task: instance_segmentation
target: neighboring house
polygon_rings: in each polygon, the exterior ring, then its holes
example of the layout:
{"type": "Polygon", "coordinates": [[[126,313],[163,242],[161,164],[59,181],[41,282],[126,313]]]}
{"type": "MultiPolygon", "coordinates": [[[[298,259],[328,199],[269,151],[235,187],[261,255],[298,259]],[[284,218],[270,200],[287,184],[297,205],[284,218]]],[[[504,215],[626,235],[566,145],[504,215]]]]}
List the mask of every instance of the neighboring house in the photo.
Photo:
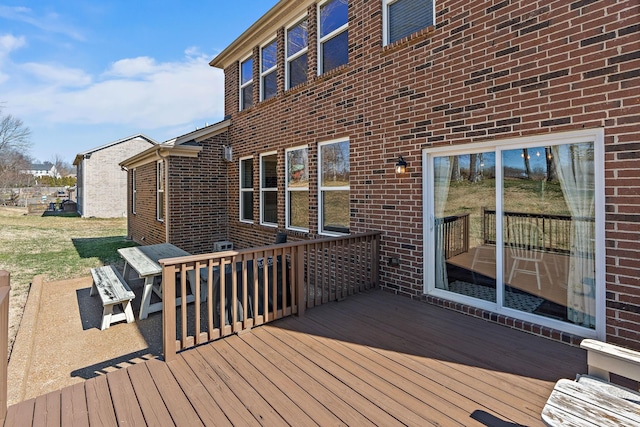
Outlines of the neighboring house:
{"type": "Polygon", "coordinates": [[[57,170],[56,166],[50,163],[46,163],[44,164],[31,164],[29,170],[21,170],[21,173],[29,174],[37,178],[45,176],[49,176],[55,178],[60,178],[60,174],[57,170]]]}
{"type": "MultiPolygon", "coordinates": [[[[154,225],[165,234],[152,239],[181,244],[177,230],[203,232],[200,248],[192,237],[187,244],[189,252],[210,252],[212,241],[229,239],[237,249],[271,243],[280,231],[295,240],[381,230],[380,282],[383,289],[569,343],[572,337],[593,337],[640,349],[640,216],[637,195],[640,190],[640,109],[639,11],[637,1],[471,1],[379,0],[366,2],[341,0],[313,1],[282,0],[210,62],[225,72],[225,121],[213,126],[219,133],[213,139],[197,141],[202,151],[194,157],[168,157],[169,167],[155,161],[128,170],[137,213],[165,199],[168,213],[154,225]],[[209,210],[226,200],[225,232],[214,227],[216,219],[209,210]],[[223,145],[233,148],[232,163],[222,164],[223,145]],[[157,175],[169,177],[163,187],[147,188],[157,175]]],[[[130,234],[151,243],[146,224],[130,222],[130,234]]]]}
{"type": "Polygon", "coordinates": [[[142,134],[138,134],[112,142],[96,148],[77,154],[73,163],[77,168],[76,198],[78,211],[83,217],[101,217],[105,218],[127,216],[127,173],[118,165],[121,161],[157,144],[154,140],[142,134]]]}
{"type": "Polygon", "coordinates": [[[191,253],[213,252],[213,242],[228,240],[227,185],[227,166],[223,159],[223,145],[227,140],[228,120],[195,131],[150,148],[121,162],[121,166],[129,171],[128,226],[129,238],[141,244],[171,242],[191,253]]]}

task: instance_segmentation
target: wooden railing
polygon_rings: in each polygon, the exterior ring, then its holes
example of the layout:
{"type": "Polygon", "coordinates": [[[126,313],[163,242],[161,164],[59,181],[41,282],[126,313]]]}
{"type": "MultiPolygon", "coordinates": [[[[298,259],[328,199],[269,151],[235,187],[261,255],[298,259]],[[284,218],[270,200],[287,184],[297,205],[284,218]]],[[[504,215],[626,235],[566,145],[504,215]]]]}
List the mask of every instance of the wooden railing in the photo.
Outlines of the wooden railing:
{"type": "Polygon", "coordinates": [[[436,228],[436,239],[442,239],[442,245],[446,259],[469,251],[469,213],[465,214],[440,218],[436,218],[435,222],[436,228]]]}
{"type": "Polygon", "coordinates": [[[0,270],[0,354],[3,358],[0,362],[0,421],[6,417],[7,407],[7,390],[8,380],[7,376],[8,360],[8,332],[9,310],[10,286],[10,275],[8,271],[0,270]]]}
{"type": "MultiPolygon", "coordinates": [[[[526,222],[536,224],[542,231],[542,240],[538,249],[549,252],[564,253],[569,253],[571,249],[571,230],[572,222],[584,221],[594,223],[594,218],[576,218],[569,215],[557,215],[519,212],[504,212],[503,226],[506,233],[508,233],[509,226],[518,223],[526,222]]],[[[496,214],[495,210],[491,210],[483,209],[482,220],[483,240],[485,244],[496,244],[496,214]]],[[[508,237],[505,233],[505,239],[508,237]]]]}
{"type": "Polygon", "coordinates": [[[160,260],[163,270],[163,347],[165,360],[172,360],[178,351],[251,328],[293,314],[303,315],[305,309],[342,298],[378,285],[380,232],[370,232],[361,234],[288,243],[236,251],[231,251],[160,260]],[[196,302],[188,305],[183,297],[177,310],[174,299],[177,294],[186,295],[190,289],[196,302]]]}

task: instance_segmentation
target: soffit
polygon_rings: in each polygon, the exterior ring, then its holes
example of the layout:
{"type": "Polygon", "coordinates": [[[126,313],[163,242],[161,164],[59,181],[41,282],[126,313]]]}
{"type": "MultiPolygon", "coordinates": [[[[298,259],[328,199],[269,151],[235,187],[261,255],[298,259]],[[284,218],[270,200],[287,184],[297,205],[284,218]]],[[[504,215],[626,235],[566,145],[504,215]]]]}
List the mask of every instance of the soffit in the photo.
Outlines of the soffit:
{"type": "Polygon", "coordinates": [[[243,33],[233,42],[212,60],[209,65],[223,70],[235,62],[249,54],[254,47],[262,45],[275,37],[278,29],[295,23],[295,20],[305,14],[309,6],[315,4],[316,0],[281,0],[271,9],[243,33]]]}

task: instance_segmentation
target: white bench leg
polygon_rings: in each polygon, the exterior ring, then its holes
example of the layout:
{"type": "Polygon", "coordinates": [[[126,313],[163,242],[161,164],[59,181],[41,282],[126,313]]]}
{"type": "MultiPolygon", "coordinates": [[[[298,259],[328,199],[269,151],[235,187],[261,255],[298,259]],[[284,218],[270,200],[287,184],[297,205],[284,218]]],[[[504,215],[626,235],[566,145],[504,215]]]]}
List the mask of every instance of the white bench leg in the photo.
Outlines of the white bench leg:
{"type": "Polygon", "coordinates": [[[101,330],[104,330],[110,327],[112,314],[113,314],[113,305],[105,305],[103,309],[103,316],[102,321],[101,330]]]}
{"type": "Polygon", "coordinates": [[[149,308],[153,287],[153,283],[154,277],[146,277],[144,286],[139,317],[140,320],[147,319],[149,312],[149,308]]]}
{"type": "Polygon", "coordinates": [[[123,310],[125,314],[126,320],[127,323],[131,323],[135,321],[135,319],[133,313],[131,301],[130,300],[122,303],[123,310]]]}

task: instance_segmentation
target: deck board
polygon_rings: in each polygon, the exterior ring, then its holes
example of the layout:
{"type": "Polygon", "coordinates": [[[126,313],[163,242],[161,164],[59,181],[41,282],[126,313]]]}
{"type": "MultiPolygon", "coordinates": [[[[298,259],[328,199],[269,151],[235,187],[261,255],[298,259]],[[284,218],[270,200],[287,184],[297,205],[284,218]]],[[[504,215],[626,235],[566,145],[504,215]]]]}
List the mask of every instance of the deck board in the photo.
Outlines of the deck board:
{"type": "Polygon", "coordinates": [[[142,425],[145,423],[143,414],[141,409],[137,402],[136,395],[126,370],[120,369],[115,371],[107,377],[111,396],[113,403],[118,425],[124,425],[131,426],[142,425]]]}
{"type": "Polygon", "coordinates": [[[72,425],[77,426],[126,425],[221,425],[386,425],[465,425],[542,425],[540,413],[556,381],[586,372],[586,356],[583,350],[440,308],[378,291],[372,291],[308,310],[303,317],[292,316],[257,328],[241,336],[232,336],[182,352],[170,363],[151,359],[12,406],[8,410],[4,425],[72,425]]]}

